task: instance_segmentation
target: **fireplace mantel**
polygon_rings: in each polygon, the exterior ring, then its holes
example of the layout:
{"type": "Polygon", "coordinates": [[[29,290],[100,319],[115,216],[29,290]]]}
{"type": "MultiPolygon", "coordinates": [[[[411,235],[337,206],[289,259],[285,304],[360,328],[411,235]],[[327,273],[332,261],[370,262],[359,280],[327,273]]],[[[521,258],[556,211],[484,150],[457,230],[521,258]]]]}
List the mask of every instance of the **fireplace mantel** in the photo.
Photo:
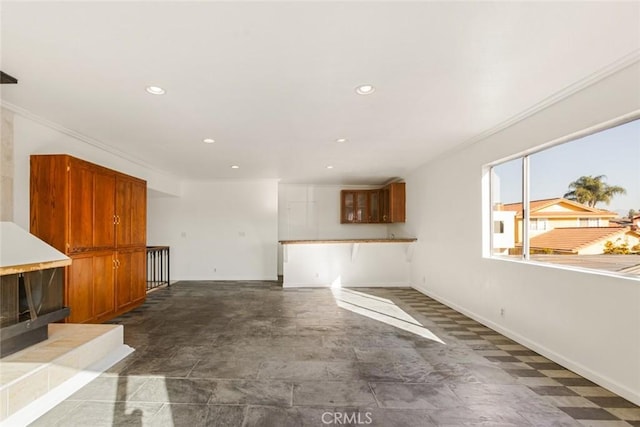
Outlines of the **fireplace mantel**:
{"type": "Polygon", "coordinates": [[[0,357],[4,357],[37,343],[47,339],[49,323],[61,320],[69,316],[70,310],[64,306],[64,290],[63,267],[71,263],[70,258],[11,222],[0,222],[0,357]]]}
{"type": "Polygon", "coordinates": [[[71,264],[71,259],[61,252],[50,246],[44,242],[11,222],[4,221],[0,223],[0,276],[66,266],[71,264]]]}

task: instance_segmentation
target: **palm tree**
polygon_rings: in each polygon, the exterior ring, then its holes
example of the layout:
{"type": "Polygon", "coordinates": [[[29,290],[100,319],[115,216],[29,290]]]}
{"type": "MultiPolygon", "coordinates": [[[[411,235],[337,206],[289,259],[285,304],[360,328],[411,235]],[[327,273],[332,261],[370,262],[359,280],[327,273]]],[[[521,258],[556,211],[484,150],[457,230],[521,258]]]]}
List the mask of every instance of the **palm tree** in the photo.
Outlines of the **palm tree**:
{"type": "Polygon", "coordinates": [[[610,186],[604,182],[606,175],[592,176],[582,176],[575,181],[571,182],[568,187],[571,190],[563,196],[569,200],[573,200],[591,207],[595,207],[598,202],[603,202],[608,205],[613,197],[618,194],[626,194],[626,189],[620,186],[610,186]]]}

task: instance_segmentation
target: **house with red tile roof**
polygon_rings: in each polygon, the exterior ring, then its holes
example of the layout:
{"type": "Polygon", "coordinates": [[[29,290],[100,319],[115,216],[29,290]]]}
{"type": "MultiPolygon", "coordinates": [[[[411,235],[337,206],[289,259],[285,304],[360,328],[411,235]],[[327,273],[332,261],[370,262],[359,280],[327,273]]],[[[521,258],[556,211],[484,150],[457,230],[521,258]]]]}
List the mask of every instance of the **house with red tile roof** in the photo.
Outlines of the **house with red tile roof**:
{"type": "Polygon", "coordinates": [[[551,252],[561,254],[594,255],[604,253],[605,245],[608,241],[617,246],[626,242],[629,249],[640,243],[640,233],[632,230],[628,227],[559,227],[537,235],[531,238],[529,244],[532,253],[551,252]]]}
{"type": "MultiPolygon", "coordinates": [[[[587,206],[580,203],[563,198],[553,198],[551,199],[535,200],[530,202],[530,213],[529,236],[532,238],[558,228],[581,228],[608,228],[610,220],[617,217],[617,213],[587,206]]],[[[524,219],[522,203],[503,204],[498,210],[515,212],[515,244],[522,244],[522,226],[524,219]]]]}

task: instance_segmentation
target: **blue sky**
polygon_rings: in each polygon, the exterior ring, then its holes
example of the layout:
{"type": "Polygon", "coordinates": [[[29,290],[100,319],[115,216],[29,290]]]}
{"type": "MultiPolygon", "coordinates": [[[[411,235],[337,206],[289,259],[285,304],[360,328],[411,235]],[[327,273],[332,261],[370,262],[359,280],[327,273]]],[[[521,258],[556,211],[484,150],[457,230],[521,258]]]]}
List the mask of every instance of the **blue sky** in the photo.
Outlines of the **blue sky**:
{"type": "MultiPolygon", "coordinates": [[[[568,184],[583,175],[606,175],[606,184],[622,186],[627,190],[627,194],[614,196],[609,206],[601,202],[598,207],[626,214],[630,208],[640,211],[640,119],[635,121],[572,141],[537,153],[530,156],[530,195],[532,200],[561,197],[568,191],[568,184]]],[[[495,167],[495,171],[500,177],[500,200],[505,203],[521,201],[521,161],[517,159],[495,167]]]]}

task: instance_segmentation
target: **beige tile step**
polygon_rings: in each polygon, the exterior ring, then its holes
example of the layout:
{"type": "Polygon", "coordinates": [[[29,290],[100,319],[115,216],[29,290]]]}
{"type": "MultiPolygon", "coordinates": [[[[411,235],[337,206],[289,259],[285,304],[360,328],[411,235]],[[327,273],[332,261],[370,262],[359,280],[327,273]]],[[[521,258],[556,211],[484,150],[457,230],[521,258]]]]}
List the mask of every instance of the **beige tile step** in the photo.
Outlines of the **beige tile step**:
{"type": "Polygon", "coordinates": [[[0,426],[26,425],[31,422],[102,373],[102,372],[135,350],[123,343],[123,325],[113,325],[49,324],[49,339],[35,345],[0,359],[0,426]]]}

